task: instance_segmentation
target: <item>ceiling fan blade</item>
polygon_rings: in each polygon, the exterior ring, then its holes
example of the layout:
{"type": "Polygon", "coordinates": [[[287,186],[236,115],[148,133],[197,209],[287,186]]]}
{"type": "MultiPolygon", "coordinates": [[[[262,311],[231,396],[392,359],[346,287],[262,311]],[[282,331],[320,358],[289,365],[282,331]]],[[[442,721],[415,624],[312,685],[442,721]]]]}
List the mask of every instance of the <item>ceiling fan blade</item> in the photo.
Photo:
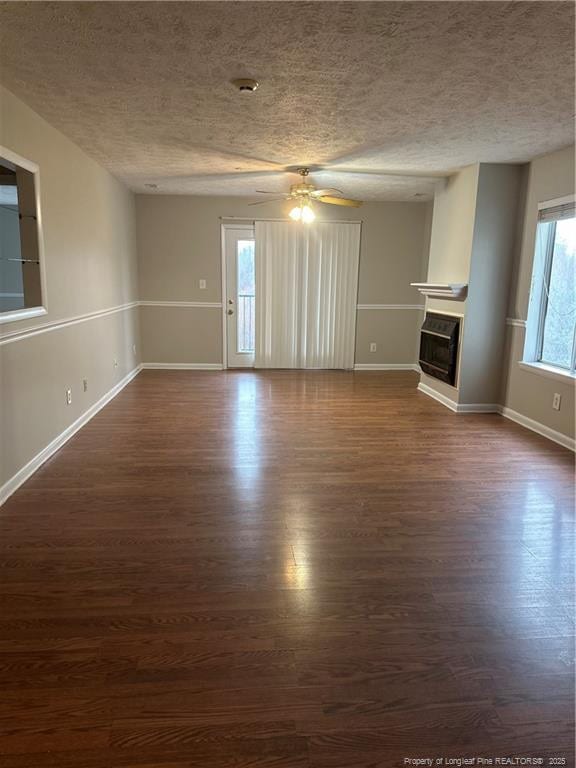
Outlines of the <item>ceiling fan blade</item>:
{"type": "Polygon", "coordinates": [[[277,195],[280,193],[271,191],[259,190],[259,189],[254,191],[257,193],[262,194],[268,194],[277,195]]]}
{"type": "Polygon", "coordinates": [[[324,196],[328,196],[332,193],[343,194],[342,190],[335,188],[324,188],[315,190],[311,193],[311,197],[318,198],[324,196]]]}
{"type": "Polygon", "coordinates": [[[363,176],[372,176],[410,178],[421,179],[441,179],[446,177],[446,173],[433,171],[431,172],[422,172],[390,169],[388,170],[380,170],[371,168],[342,167],[336,165],[332,166],[325,166],[314,171],[314,174],[332,174],[339,175],[341,174],[363,176]]]}
{"type": "Polygon", "coordinates": [[[248,203],[249,206],[261,205],[279,201],[283,201],[287,199],[288,198],[282,197],[277,197],[275,198],[271,198],[264,200],[248,203]]]}
{"type": "Polygon", "coordinates": [[[328,204],[344,206],[353,207],[360,207],[363,203],[360,201],[350,199],[331,196],[325,195],[321,197],[316,199],[320,202],[328,204]]]}

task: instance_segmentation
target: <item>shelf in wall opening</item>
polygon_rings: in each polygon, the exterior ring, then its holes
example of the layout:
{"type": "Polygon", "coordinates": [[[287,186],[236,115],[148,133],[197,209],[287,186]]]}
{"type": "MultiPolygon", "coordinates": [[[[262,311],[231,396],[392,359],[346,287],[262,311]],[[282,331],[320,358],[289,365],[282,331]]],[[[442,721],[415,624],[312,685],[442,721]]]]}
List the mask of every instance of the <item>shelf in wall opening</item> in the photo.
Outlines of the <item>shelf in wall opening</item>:
{"type": "Polygon", "coordinates": [[[411,283],[411,286],[416,288],[422,295],[431,298],[459,301],[463,301],[467,298],[468,284],[455,283],[451,284],[429,283],[411,283]]]}

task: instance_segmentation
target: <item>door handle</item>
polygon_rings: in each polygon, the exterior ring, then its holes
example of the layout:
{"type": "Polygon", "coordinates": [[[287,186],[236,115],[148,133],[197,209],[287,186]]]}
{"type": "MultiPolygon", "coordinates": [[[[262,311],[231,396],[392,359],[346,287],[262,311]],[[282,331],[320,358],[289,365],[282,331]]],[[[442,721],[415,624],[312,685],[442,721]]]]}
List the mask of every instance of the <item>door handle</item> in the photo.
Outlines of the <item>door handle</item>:
{"type": "Polygon", "coordinates": [[[233,305],[233,303],[234,303],[232,299],[229,299],[228,302],[229,305],[233,305]]]}
{"type": "Polygon", "coordinates": [[[235,312],[231,309],[228,309],[227,312],[228,315],[231,315],[235,312]]]}

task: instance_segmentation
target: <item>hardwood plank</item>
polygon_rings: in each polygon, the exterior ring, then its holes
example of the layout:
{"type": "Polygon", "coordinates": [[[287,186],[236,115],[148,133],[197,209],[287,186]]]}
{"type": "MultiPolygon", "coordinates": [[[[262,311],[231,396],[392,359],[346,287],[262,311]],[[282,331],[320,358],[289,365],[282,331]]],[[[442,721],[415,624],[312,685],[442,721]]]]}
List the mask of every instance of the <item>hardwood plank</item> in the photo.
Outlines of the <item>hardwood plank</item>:
{"type": "Polygon", "coordinates": [[[0,515],[0,763],[5,768],[392,768],[410,756],[518,756],[534,752],[573,760],[574,661],[574,460],[568,451],[495,415],[456,415],[416,391],[417,376],[410,373],[144,371],[8,500],[0,515]]]}

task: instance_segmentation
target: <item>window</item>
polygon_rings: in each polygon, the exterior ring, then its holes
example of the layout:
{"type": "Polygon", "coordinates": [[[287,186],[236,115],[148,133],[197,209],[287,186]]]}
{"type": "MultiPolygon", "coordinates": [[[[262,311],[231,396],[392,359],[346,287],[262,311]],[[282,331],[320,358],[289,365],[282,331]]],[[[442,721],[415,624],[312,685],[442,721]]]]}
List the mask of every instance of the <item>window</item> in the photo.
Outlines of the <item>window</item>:
{"type": "Polygon", "coordinates": [[[254,352],[255,348],[255,264],[254,260],[255,240],[238,240],[237,249],[237,291],[238,307],[237,330],[237,351],[241,353],[254,352]]]}
{"type": "Polygon", "coordinates": [[[574,202],[561,202],[557,204],[548,204],[539,211],[534,266],[526,340],[525,361],[564,370],[568,373],[574,373],[576,364],[576,209],[574,202]]]}
{"type": "Polygon", "coordinates": [[[0,322],[22,319],[44,313],[42,287],[39,220],[37,198],[37,168],[31,164],[7,151],[0,149],[0,322]]]}

